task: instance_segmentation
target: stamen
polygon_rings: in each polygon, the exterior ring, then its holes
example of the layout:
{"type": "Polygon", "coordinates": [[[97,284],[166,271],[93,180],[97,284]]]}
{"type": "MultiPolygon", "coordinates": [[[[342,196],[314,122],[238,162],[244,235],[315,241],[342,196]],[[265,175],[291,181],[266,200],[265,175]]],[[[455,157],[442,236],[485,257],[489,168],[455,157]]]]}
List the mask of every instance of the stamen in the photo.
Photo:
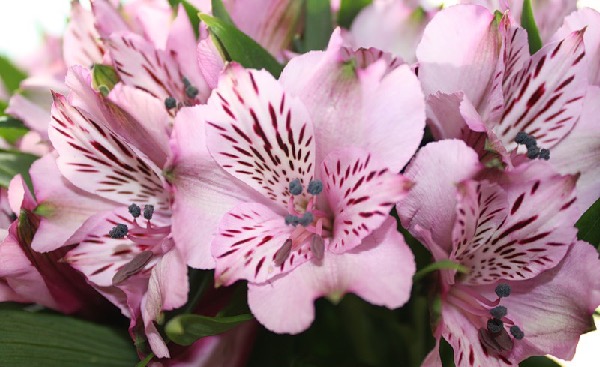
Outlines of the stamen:
{"type": "Polygon", "coordinates": [[[299,195],[302,193],[303,189],[301,182],[299,179],[295,179],[289,183],[289,190],[292,195],[297,196],[295,195],[299,195]]]}
{"type": "Polygon", "coordinates": [[[285,218],[285,224],[294,226],[294,227],[298,225],[300,220],[297,216],[291,214],[287,214],[285,218]]]}
{"type": "Polygon", "coordinates": [[[191,84],[189,80],[184,76],[182,77],[182,81],[185,87],[190,86],[191,84]]]}
{"type": "Polygon", "coordinates": [[[185,92],[188,98],[194,98],[198,95],[199,91],[195,86],[189,85],[185,88],[185,92]]]}
{"type": "Polygon", "coordinates": [[[487,320],[487,330],[494,334],[500,333],[503,329],[503,323],[501,320],[494,318],[487,320]]]}
{"type": "Polygon", "coordinates": [[[276,266],[280,266],[286,261],[289,256],[291,252],[292,246],[292,241],[291,239],[287,239],[284,243],[277,251],[274,256],[274,262],[276,266]]]}
{"type": "Polygon", "coordinates": [[[302,217],[302,218],[299,219],[299,224],[305,227],[309,226],[313,221],[314,219],[314,215],[310,212],[305,212],[302,217]]]}
{"type": "Polygon", "coordinates": [[[500,305],[495,307],[490,310],[490,314],[495,318],[497,319],[501,319],[507,315],[507,308],[503,306],[500,305]]]}
{"type": "Polygon", "coordinates": [[[141,210],[139,206],[134,203],[132,203],[128,208],[129,212],[134,218],[138,218],[141,214],[141,210]]]}
{"type": "Polygon", "coordinates": [[[324,242],[323,238],[319,235],[315,234],[313,234],[310,245],[311,251],[314,257],[318,260],[322,260],[324,256],[324,242]]]}
{"type": "Polygon", "coordinates": [[[150,220],[151,220],[154,212],[154,206],[152,205],[145,205],[144,207],[144,211],[143,215],[145,219],[150,220]]]}
{"type": "Polygon", "coordinates": [[[495,293],[496,293],[498,297],[502,298],[503,297],[507,297],[509,296],[511,292],[511,288],[508,284],[504,283],[500,283],[495,289],[495,293]]]}
{"type": "Polygon", "coordinates": [[[536,139],[532,136],[522,131],[516,134],[515,141],[518,144],[523,144],[526,146],[527,150],[526,156],[531,159],[539,158],[540,159],[549,160],[550,156],[550,151],[547,149],[540,149],[537,145],[536,139]]]}
{"type": "Polygon", "coordinates": [[[518,132],[515,138],[515,142],[518,144],[525,144],[530,138],[530,136],[526,133],[523,131],[519,131],[521,132],[518,132]]]}
{"type": "Polygon", "coordinates": [[[534,159],[538,157],[540,153],[540,148],[536,146],[530,146],[532,147],[528,147],[527,151],[526,156],[531,159],[534,159]]]}
{"type": "Polygon", "coordinates": [[[115,274],[112,279],[112,285],[114,286],[119,284],[136,274],[146,266],[151,259],[153,255],[153,251],[143,251],[135,256],[130,262],[126,264],[118,270],[115,274]]]}
{"type": "Polygon", "coordinates": [[[116,226],[112,228],[109,232],[109,236],[114,239],[121,239],[125,237],[127,235],[128,231],[128,227],[124,224],[117,224],[116,226]]]}
{"type": "Polygon", "coordinates": [[[520,328],[517,326],[515,325],[510,327],[510,332],[515,339],[519,340],[523,339],[524,335],[524,334],[520,328]]]}
{"type": "Polygon", "coordinates": [[[170,96],[165,99],[165,106],[167,110],[170,110],[176,107],[177,106],[177,102],[176,99],[170,96]]]}
{"type": "Polygon", "coordinates": [[[307,190],[309,194],[313,195],[317,195],[321,193],[323,189],[323,186],[322,181],[318,180],[311,180],[309,183],[307,190]]]}
{"type": "Polygon", "coordinates": [[[539,159],[548,160],[550,159],[550,153],[549,149],[541,149],[538,156],[539,159]]]}

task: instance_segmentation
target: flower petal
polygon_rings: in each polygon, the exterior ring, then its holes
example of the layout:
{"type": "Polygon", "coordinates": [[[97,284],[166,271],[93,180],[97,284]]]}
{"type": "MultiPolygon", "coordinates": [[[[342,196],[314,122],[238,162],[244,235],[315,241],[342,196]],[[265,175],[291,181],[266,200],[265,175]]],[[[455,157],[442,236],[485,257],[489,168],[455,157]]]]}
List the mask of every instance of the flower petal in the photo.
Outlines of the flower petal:
{"type": "Polygon", "coordinates": [[[385,223],[364,240],[362,245],[349,252],[338,255],[326,252],[322,264],[307,262],[290,272],[263,284],[248,283],[248,303],[257,320],[270,330],[280,333],[298,333],[308,328],[314,318],[314,310],[313,301],[322,296],[330,295],[338,297],[347,292],[355,293],[371,303],[392,308],[400,307],[408,300],[411,287],[411,280],[415,270],[414,258],[402,237],[397,231],[395,221],[389,217],[385,223]]]}
{"type": "Polygon", "coordinates": [[[215,264],[210,249],[210,240],[218,231],[218,224],[223,216],[241,202],[268,202],[262,195],[225,172],[211,157],[206,145],[206,124],[205,119],[207,106],[200,105],[181,109],[176,117],[171,144],[173,153],[172,162],[167,170],[172,178],[169,180],[174,188],[172,209],[173,217],[172,231],[176,245],[192,267],[204,269],[214,268],[215,264]]]}
{"type": "Polygon", "coordinates": [[[573,33],[560,42],[547,45],[535,54],[523,68],[504,83],[505,107],[500,123],[490,127],[508,152],[516,149],[517,145],[514,140],[518,132],[523,131],[534,137],[541,148],[552,148],[570,132],[577,122],[582,109],[587,83],[587,67],[585,62],[581,62],[585,52],[583,44],[583,30],[573,33]]]}
{"type": "Polygon", "coordinates": [[[291,236],[295,228],[286,224],[283,216],[274,212],[264,205],[244,203],[239,205],[223,217],[220,225],[219,232],[212,242],[212,253],[216,260],[215,280],[217,284],[229,285],[239,279],[246,279],[255,283],[262,283],[276,276],[290,271],[312,258],[309,241],[304,240],[299,243],[293,243],[289,254],[279,266],[276,262],[277,253],[291,236]]]}
{"type": "Polygon", "coordinates": [[[209,151],[223,169],[286,209],[290,196],[288,186],[291,181],[299,179],[305,188],[313,177],[315,162],[315,145],[310,117],[301,102],[285,93],[277,81],[266,71],[246,70],[236,64],[232,64],[228,68],[208,101],[210,107],[207,123],[207,142],[209,151]]]}
{"type": "Polygon", "coordinates": [[[89,67],[94,64],[101,63],[103,58],[104,48],[100,40],[100,37],[94,26],[94,19],[91,12],[83,8],[77,0],[71,3],[71,11],[70,20],[65,31],[63,45],[63,54],[65,62],[68,67],[75,65],[81,65],[85,67],[89,67]]]}
{"type": "Polygon", "coordinates": [[[450,253],[452,246],[451,240],[455,219],[456,197],[456,184],[477,174],[481,167],[479,163],[477,154],[463,142],[458,140],[444,140],[439,142],[431,143],[420,150],[405,172],[405,177],[415,183],[415,185],[404,200],[397,204],[397,210],[403,226],[413,234],[420,237],[416,230],[418,225],[422,230],[431,232],[431,237],[438,246],[450,253]]]}
{"type": "Polygon", "coordinates": [[[328,247],[333,253],[343,253],[361,244],[362,240],[375,230],[386,220],[392,207],[406,195],[413,183],[399,174],[392,173],[370,153],[359,149],[352,149],[348,148],[330,153],[322,164],[321,169],[321,176],[331,211],[334,219],[333,228],[333,237],[328,247]]]}
{"type": "Polygon", "coordinates": [[[169,207],[159,169],[148,158],[117,135],[105,127],[103,121],[93,121],[86,112],[70,105],[64,97],[55,94],[55,100],[52,111],[52,120],[49,131],[49,135],[52,142],[59,154],[58,165],[63,175],[76,186],[85,191],[96,194],[104,198],[128,205],[132,203],[149,204],[157,206],[157,210],[168,210],[169,207]]]}
{"type": "Polygon", "coordinates": [[[332,36],[326,52],[312,52],[293,58],[286,66],[279,79],[289,93],[301,99],[308,110],[312,120],[317,146],[317,162],[321,162],[329,153],[342,147],[354,146],[371,152],[380,157],[385,157],[389,170],[399,172],[414,154],[422,138],[425,118],[424,111],[424,98],[418,80],[408,65],[402,65],[390,70],[388,61],[383,53],[377,62],[373,62],[365,68],[348,60],[364,61],[364,52],[360,50],[355,51],[343,46],[343,41],[337,29],[332,36]]]}

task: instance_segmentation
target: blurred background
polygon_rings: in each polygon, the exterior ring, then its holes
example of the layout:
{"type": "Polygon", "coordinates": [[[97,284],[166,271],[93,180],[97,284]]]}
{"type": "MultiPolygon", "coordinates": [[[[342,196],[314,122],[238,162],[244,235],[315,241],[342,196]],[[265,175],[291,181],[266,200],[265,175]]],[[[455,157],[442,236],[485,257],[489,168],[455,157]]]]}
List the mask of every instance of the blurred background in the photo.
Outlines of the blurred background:
{"type": "MultiPolygon", "coordinates": [[[[70,0],[24,0],[20,1],[3,1],[0,16],[0,54],[5,55],[19,63],[25,60],[41,45],[44,33],[55,35],[60,35],[64,30],[70,7],[70,0]]],[[[565,367],[600,367],[600,331],[585,334],[581,339],[574,360],[569,362],[557,361],[565,367]]],[[[579,7],[587,6],[600,11],[600,0],[579,0],[579,7]]],[[[441,4],[450,5],[458,2],[458,0],[443,1],[439,0],[428,0],[424,2],[433,7],[441,4]]],[[[89,7],[89,0],[79,0],[84,6],[89,7]]],[[[596,317],[596,327],[600,329],[600,317],[596,317]]]]}

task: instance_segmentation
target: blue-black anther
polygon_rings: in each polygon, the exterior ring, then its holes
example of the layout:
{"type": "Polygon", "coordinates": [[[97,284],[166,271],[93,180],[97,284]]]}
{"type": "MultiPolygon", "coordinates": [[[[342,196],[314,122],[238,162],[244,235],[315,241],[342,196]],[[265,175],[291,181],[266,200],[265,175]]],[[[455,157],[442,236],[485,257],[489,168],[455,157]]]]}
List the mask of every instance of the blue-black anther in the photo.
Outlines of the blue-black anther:
{"type": "Polygon", "coordinates": [[[525,144],[529,139],[530,138],[528,134],[523,131],[519,132],[518,132],[515,138],[515,142],[518,144],[525,144]]]}
{"type": "Polygon", "coordinates": [[[149,220],[152,218],[154,211],[154,206],[152,205],[145,205],[143,215],[145,219],[149,220]]]}
{"type": "Polygon", "coordinates": [[[132,203],[128,208],[129,212],[134,218],[138,218],[141,214],[141,208],[137,205],[134,203],[132,203]]]}
{"type": "Polygon", "coordinates": [[[190,86],[191,84],[189,80],[184,76],[183,78],[182,76],[182,81],[185,87],[190,86]]]}
{"type": "Polygon", "coordinates": [[[550,153],[549,149],[541,149],[538,157],[539,159],[548,160],[550,159],[550,153]]]}
{"type": "Polygon", "coordinates": [[[507,297],[509,296],[511,292],[511,288],[508,284],[504,283],[500,283],[495,289],[495,293],[496,293],[498,297],[502,298],[503,297],[507,297]]]}
{"type": "Polygon", "coordinates": [[[517,326],[515,325],[513,326],[511,326],[509,330],[512,335],[515,339],[519,340],[523,339],[524,335],[523,331],[517,326]]]}
{"type": "Polygon", "coordinates": [[[501,320],[494,318],[487,320],[487,330],[494,334],[497,333],[501,332],[503,328],[503,323],[501,320]]]}
{"type": "Polygon", "coordinates": [[[299,179],[295,179],[289,183],[289,190],[292,195],[297,196],[295,195],[299,195],[302,193],[303,189],[301,181],[299,179]]]}
{"type": "Polygon", "coordinates": [[[505,316],[507,315],[507,308],[501,305],[495,307],[490,310],[490,314],[495,318],[497,319],[501,319],[505,316]]]}
{"type": "Polygon", "coordinates": [[[287,214],[289,215],[286,215],[285,220],[286,225],[291,225],[296,226],[299,224],[299,220],[301,220],[296,216],[291,214],[287,214]]]}
{"type": "Polygon", "coordinates": [[[185,89],[186,96],[190,98],[194,98],[198,95],[199,91],[197,88],[191,85],[187,85],[185,89]]]}
{"type": "Polygon", "coordinates": [[[128,227],[124,224],[117,224],[116,226],[112,228],[109,232],[109,236],[114,239],[119,239],[123,238],[127,235],[128,231],[128,227]]]}
{"type": "Polygon", "coordinates": [[[540,148],[536,146],[529,146],[527,150],[526,156],[531,159],[534,159],[538,157],[540,153],[540,148]]]}
{"type": "Polygon", "coordinates": [[[299,221],[300,225],[304,226],[302,227],[306,227],[308,226],[313,222],[314,218],[313,214],[310,212],[305,212],[302,217],[299,221]]]}
{"type": "Polygon", "coordinates": [[[175,98],[171,97],[167,97],[165,100],[165,107],[169,110],[174,108],[177,106],[177,102],[175,98]]]}
{"type": "Polygon", "coordinates": [[[308,193],[312,195],[317,195],[321,193],[323,189],[323,185],[322,181],[318,180],[311,180],[309,183],[307,190],[308,193]]]}

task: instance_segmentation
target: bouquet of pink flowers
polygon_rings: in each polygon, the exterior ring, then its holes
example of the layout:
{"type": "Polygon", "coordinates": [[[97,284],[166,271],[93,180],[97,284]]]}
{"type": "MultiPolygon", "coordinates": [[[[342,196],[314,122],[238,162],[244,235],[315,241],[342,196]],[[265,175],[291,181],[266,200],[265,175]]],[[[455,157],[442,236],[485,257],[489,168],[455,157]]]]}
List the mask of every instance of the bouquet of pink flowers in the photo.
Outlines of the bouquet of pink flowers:
{"type": "Polygon", "coordinates": [[[370,366],[454,366],[484,367],[549,365],[545,355],[571,360],[581,335],[594,329],[593,313],[600,304],[600,111],[600,12],[576,6],[576,0],[464,0],[453,6],[435,6],[420,0],[133,0],[92,0],[90,9],[73,0],[67,29],[61,38],[48,37],[41,51],[19,67],[0,57],[2,116],[0,120],[0,366],[370,366]]]}

